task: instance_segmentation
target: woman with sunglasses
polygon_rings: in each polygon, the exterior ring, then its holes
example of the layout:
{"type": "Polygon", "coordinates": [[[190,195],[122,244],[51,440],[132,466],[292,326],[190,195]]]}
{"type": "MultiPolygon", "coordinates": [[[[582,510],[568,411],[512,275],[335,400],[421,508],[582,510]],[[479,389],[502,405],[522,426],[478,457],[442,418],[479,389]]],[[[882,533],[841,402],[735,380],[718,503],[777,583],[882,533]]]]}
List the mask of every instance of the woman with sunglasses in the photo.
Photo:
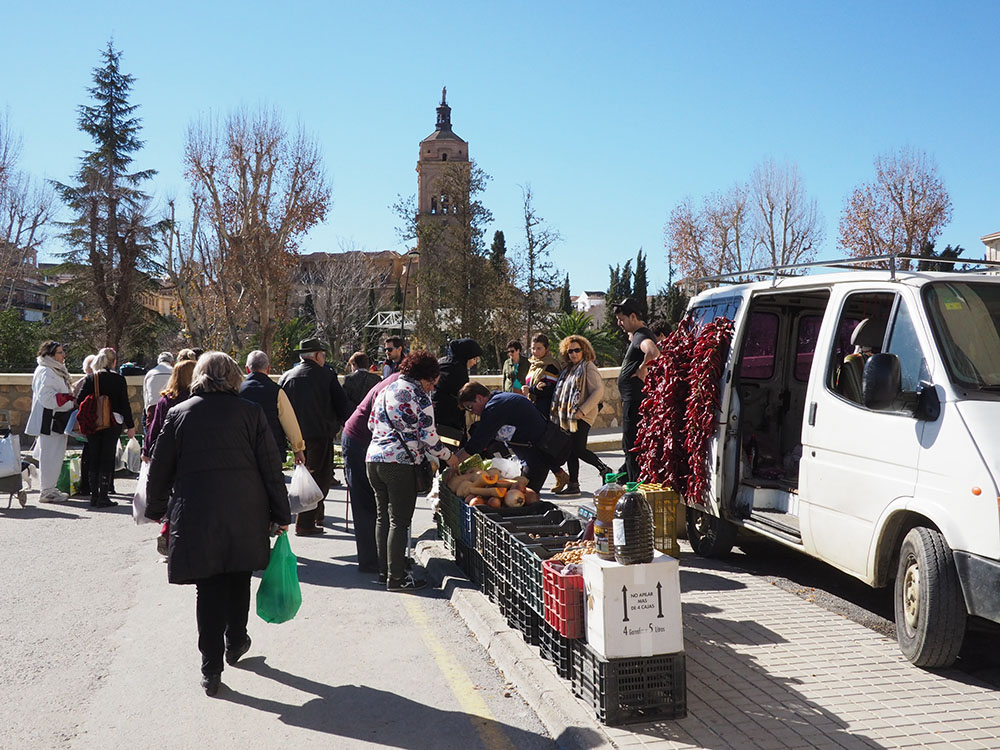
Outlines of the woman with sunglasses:
{"type": "Polygon", "coordinates": [[[68,500],[68,496],[56,488],[66,449],[67,437],[64,433],[70,413],[76,406],[73,394],[73,384],[65,364],[65,350],[61,343],[46,340],[40,347],[37,354],[37,367],[32,378],[32,405],[25,431],[27,435],[37,436],[39,447],[40,502],[45,503],[68,500]]]}
{"type": "Polygon", "coordinates": [[[565,365],[559,376],[554,390],[550,419],[571,435],[572,449],[568,463],[569,480],[566,486],[554,494],[564,496],[580,494],[579,479],[580,459],[597,468],[602,477],[613,470],[601,461],[587,446],[588,436],[604,394],[603,382],[595,363],[596,355],[590,342],[584,336],[570,335],[560,342],[559,350],[565,365]]]}

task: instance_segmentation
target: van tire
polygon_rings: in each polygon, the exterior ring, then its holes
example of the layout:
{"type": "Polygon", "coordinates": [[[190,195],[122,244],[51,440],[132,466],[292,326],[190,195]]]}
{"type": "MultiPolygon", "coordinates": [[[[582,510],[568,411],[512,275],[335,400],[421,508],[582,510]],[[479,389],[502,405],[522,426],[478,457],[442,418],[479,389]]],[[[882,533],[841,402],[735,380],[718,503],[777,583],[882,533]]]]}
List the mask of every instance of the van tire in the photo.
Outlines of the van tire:
{"type": "Polygon", "coordinates": [[[694,552],[700,556],[708,558],[716,558],[728,555],[731,551],[736,539],[737,528],[732,524],[720,518],[688,506],[686,512],[687,538],[694,552]]]}
{"type": "Polygon", "coordinates": [[[951,666],[957,658],[963,642],[966,628],[967,614],[965,603],[951,551],[940,532],[931,528],[917,527],[909,531],[901,544],[894,590],[894,604],[897,639],[902,652],[913,665],[928,668],[941,668],[951,666]]]}

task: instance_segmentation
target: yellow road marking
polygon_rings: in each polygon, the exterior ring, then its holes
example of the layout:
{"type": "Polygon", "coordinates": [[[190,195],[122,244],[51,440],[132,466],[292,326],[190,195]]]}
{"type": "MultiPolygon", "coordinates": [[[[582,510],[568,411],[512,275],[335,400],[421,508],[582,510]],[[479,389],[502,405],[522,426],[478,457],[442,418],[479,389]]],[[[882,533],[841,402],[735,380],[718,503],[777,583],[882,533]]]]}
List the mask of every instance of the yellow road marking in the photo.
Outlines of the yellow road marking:
{"type": "Polygon", "coordinates": [[[465,671],[451,652],[443,646],[431,627],[427,615],[417,598],[403,595],[403,604],[447,682],[462,709],[467,715],[481,718],[484,721],[471,721],[480,737],[486,750],[514,750],[513,746],[501,729],[501,724],[497,722],[465,671]]]}

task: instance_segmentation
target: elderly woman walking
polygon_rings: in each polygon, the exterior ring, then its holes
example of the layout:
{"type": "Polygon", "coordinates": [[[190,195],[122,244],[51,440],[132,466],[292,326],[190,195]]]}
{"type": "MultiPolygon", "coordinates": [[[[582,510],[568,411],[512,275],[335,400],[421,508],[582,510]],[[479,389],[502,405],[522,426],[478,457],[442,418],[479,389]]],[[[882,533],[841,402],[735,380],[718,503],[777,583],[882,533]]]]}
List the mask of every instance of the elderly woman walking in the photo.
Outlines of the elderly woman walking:
{"type": "Polygon", "coordinates": [[[275,523],[285,532],[291,518],[279,454],[265,412],[256,404],[238,397],[243,375],[235,361],[223,352],[207,352],[200,357],[193,373],[189,398],[169,410],[154,449],[149,471],[146,516],[157,521],[169,517],[170,529],[167,569],[170,584],[195,584],[197,592],[196,615],[201,656],[202,686],[208,696],[214,696],[220,688],[223,660],[233,666],[251,647],[248,629],[251,573],[267,567],[270,553],[269,525],[275,523]]]}
{"type": "Polygon", "coordinates": [[[605,474],[611,473],[612,469],[601,461],[587,446],[589,432],[598,412],[598,407],[604,395],[603,382],[595,363],[596,355],[590,342],[584,336],[570,335],[560,342],[559,351],[565,363],[554,389],[551,410],[551,420],[571,434],[572,449],[568,463],[569,480],[565,488],[554,493],[558,495],[580,495],[579,472],[581,460],[597,468],[603,478],[605,474]]]}
{"type": "Polygon", "coordinates": [[[430,396],[440,374],[439,362],[427,350],[408,354],[399,365],[400,378],[381,391],[375,399],[367,424],[373,436],[366,455],[368,477],[375,494],[377,507],[376,542],[380,580],[384,580],[388,590],[408,591],[421,588],[426,584],[405,573],[405,551],[417,494],[416,473],[419,464],[434,458],[445,461],[451,468],[457,468],[458,460],[441,442],[436,429],[434,408],[430,396]]]}
{"type": "Polygon", "coordinates": [[[109,427],[90,433],[87,441],[91,443],[89,461],[90,506],[98,508],[114,507],[118,503],[109,498],[114,473],[116,453],[123,425],[129,438],[134,437],[135,431],[125,378],[113,370],[117,362],[117,354],[113,348],[101,348],[93,363],[94,372],[87,376],[79,394],[81,404],[86,397],[99,391],[101,395],[109,397],[113,423],[109,427]]]}
{"type": "Polygon", "coordinates": [[[32,378],[32,405],[25,431],[27,435],[37,436],[39,444],[40,503],[45,503],[68,500],[68,496],[56,488],[66,449],[67,438],[64,432],[70,413],[75,407],[72,381],[65,364],[65,350],[61,344],[52,340],[42,343],[37,354],[37,367],[32,378]]]}

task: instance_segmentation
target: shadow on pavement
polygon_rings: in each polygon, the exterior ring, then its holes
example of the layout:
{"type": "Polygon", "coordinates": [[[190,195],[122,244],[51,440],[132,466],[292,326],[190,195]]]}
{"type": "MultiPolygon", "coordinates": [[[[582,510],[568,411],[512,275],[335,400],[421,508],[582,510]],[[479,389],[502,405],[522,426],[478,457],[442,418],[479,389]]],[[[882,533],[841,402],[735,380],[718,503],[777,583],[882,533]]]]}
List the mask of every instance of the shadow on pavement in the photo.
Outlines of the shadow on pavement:
{"type": "Polygon", "coordinates": [[[30,504],[22,508],[17,505],[10,508],[0,508],[0,516],[15,519],[62,518],[75,520],[81,518],[77,513],[67,513],[53,509],[60,506],[51,506],[43,507],[30,504]]]}
{"type": "Polygon", "coordinates": [[[743,589],[747,586],[741,582],[732,580],[719,575],[682,569],[680,573],[680,584],[682,593],[687,593],[695,591],[727,591],[743,589]]]}
{"type": "MultiPolygon", "coordinates": [[[[361,685],[328,685],[282,671],[267,664],[264,657],[253,657],[239,663],[240,668],[315,697],[299,705],[264,699],[227,689],[220,691],[218,698],[276,715],[285,724],[343,737],[348,737],[381,746],[418,750],[429,748],[470,748],[495,746],[494,739],[505,737],[514,748],[549,748],[552,742],[549,738],[489,719],[471,716],[463,712],[441,710],[390,692],[361,685]]],[[[597,745],[596,735],[593,743],[582,747],[597,745]]]]}

